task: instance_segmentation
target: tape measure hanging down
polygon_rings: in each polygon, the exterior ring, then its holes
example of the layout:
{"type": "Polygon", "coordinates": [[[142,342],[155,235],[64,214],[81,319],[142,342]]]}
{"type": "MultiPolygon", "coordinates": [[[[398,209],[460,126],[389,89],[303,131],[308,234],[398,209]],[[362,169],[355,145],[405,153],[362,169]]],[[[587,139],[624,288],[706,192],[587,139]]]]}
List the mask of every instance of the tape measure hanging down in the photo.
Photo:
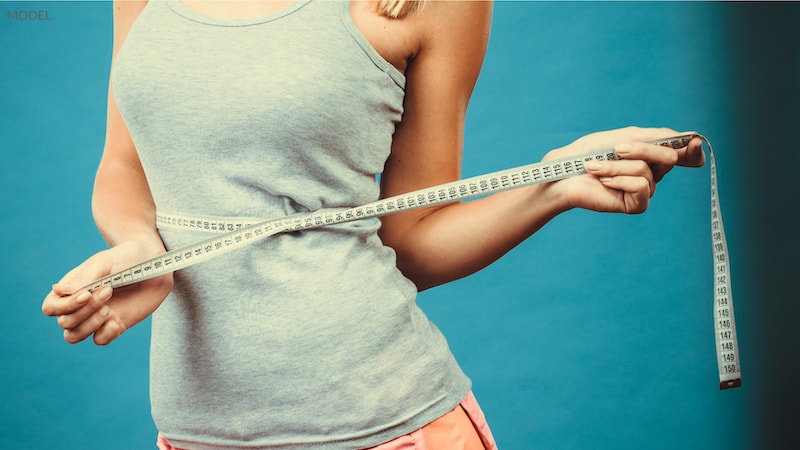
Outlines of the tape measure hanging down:
{"type": "MultiPolygon", "coordinates": [[[[579,155],[517,167],[418,190],[350,208],[327,208],[260,222],[214,220],[200,217],[158,215],[157,224],[161,226],[216,232],[215,236],[192,245],[167,252],[159,256],[97,280],[81,288],[92,291],[106,285],[116,288],[130,285],[184,268],[246,246],[275,234],[299,231],[359,220],[384,216],[398,212],[464,200],[502,191],[559,180],[586,173],[584,165],[588,161],[617,160],[621,159],[612,148],[579,155]]],[[[691,139],[699,137],[708,145],[711,168],[711,227],[714,262],[714,329],[721,390],[741,386],[741,375],[731,291],[731,282],[728,252],[718,197],[715,161],[711,145],[705,137],[697,134],[686,134],[648,142],[676,149],[686,147],[691,139]]]]}
{"type": "Polygon", "coordinates": [[[720,390],[741,386],[741,369],[733,306],[729,256],[718,195],[718,187],[715,158],[713,150],[709,141],[703,136],[704,141],[709,149],[709,159],[711,178],[711,231],[714,265],[714,323],[716,350],[720,383],[720,390]]]}

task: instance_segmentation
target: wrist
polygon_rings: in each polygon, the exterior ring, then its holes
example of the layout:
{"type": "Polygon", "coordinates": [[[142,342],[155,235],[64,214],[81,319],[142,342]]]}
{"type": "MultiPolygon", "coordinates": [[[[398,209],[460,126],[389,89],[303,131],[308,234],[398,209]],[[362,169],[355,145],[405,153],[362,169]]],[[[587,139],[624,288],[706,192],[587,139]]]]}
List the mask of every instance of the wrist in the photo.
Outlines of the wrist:
{"type": "Polygon", "coordinates": [[[534,205],[537,211],[537,215],[546,217],[550,219],[560,214],[575,208],[576,207],[570,200],[569,193],[559,181],[535,185],[525,189],[526,201],[527,205],[534,205]]]}

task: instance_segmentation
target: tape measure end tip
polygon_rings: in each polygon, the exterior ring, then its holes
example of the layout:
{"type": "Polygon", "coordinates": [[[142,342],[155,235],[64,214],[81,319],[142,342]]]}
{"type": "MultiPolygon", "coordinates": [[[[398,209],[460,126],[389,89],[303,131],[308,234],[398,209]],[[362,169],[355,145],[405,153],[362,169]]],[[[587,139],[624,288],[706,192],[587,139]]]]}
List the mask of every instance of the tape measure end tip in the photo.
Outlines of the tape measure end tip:
{"type": "Polygon", "coordinates": [[[736,379],[721,381],[720,384],[720,390],[724,390],[728,389],[741,387],[742,383],[741,382],[741,378],[736,379]]]}

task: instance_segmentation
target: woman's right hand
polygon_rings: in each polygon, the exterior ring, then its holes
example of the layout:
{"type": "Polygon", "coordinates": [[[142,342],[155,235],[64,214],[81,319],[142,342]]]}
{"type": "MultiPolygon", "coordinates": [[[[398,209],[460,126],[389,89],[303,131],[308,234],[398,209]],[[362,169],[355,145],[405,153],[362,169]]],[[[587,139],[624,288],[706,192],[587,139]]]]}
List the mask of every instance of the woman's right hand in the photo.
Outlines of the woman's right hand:
{"type": "Polygon", "coordinates": [[[45,298],[42,307],[44,315],[57,317],[58,325],[64,329],[64,339],[70,343],[78,343],[93,335],[96,345],[107,345],[132,326],[142,321],[157,309],[172,289],[173,283],[172,274],[167,274],[129,286],[113,290],[109,287],[103,287],[92,292],[80,288],[95,280],[124,269],[159,255],[165,251],[163,244],[147,239],[127,241],[94,255],[65,275],[52,289],[45,298]]]}

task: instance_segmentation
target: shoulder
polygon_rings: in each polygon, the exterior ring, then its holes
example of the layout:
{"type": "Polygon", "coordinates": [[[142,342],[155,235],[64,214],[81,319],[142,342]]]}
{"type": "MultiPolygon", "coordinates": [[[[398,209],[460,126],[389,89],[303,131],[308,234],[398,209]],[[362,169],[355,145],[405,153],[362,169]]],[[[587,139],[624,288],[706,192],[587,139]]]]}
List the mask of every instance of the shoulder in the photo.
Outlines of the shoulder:
{"type": "Polygon", "coordinates": [[[114,44],[114,54],[116,54],[131,27],[147,4],[149,0],[113,0],[114,44]]]}
{"type": "Polygon", "coordinates": [[[480,66],[485,53],[490,31],[493,5],[492,1],[472,0],[462,1],[430,0],[410,19],[418,37],[419,46],[413,59],[418,64],[439,61],[445,64],[456,64],[465,69],[475,65],[480,66]]]}
{"type": "Polygon", "coordinates": [[[491,1],[470,0],[464,1],[430,0],[411,18],[418,38],[419,46],[409,63],[409,84],[438,85],[437,90],[441,88],[459,90],[464,94],[469,94],[478,76],[487,49],[490,31],[493,5],[491,1]]]}
{"type": "Polygon", "coordinates": [[[429,0],[424,5],[415,15],[411,17],[423,38],[441,39],[456,34],[478,35],[488,33],[490,25],[493,6],[493,1],[477,0],[429,0]]]}
{"type": "Polygon", "coordinates": [[[352,2],[350,10],[354,22],[376,49],[389,61],[403,72],[422,53],[428,54],[441,51],[444,55],[457,46],[478,47],[485,45],[489,31],[493,5],[491,1],[475,0],[460,1],[438,0],[426,0],[422,7],[398,20],[381,15],[371,2],[352,2]]]}
{"type": "Polygon", "coordinates": [[[415,54],[438,49],[445,46],[482,44],[487,41],[491,25],[493,2],[488,0],[427,0],[421,9],[402,20],[412,33],[417,36],[418,47],[415,54]]]}

